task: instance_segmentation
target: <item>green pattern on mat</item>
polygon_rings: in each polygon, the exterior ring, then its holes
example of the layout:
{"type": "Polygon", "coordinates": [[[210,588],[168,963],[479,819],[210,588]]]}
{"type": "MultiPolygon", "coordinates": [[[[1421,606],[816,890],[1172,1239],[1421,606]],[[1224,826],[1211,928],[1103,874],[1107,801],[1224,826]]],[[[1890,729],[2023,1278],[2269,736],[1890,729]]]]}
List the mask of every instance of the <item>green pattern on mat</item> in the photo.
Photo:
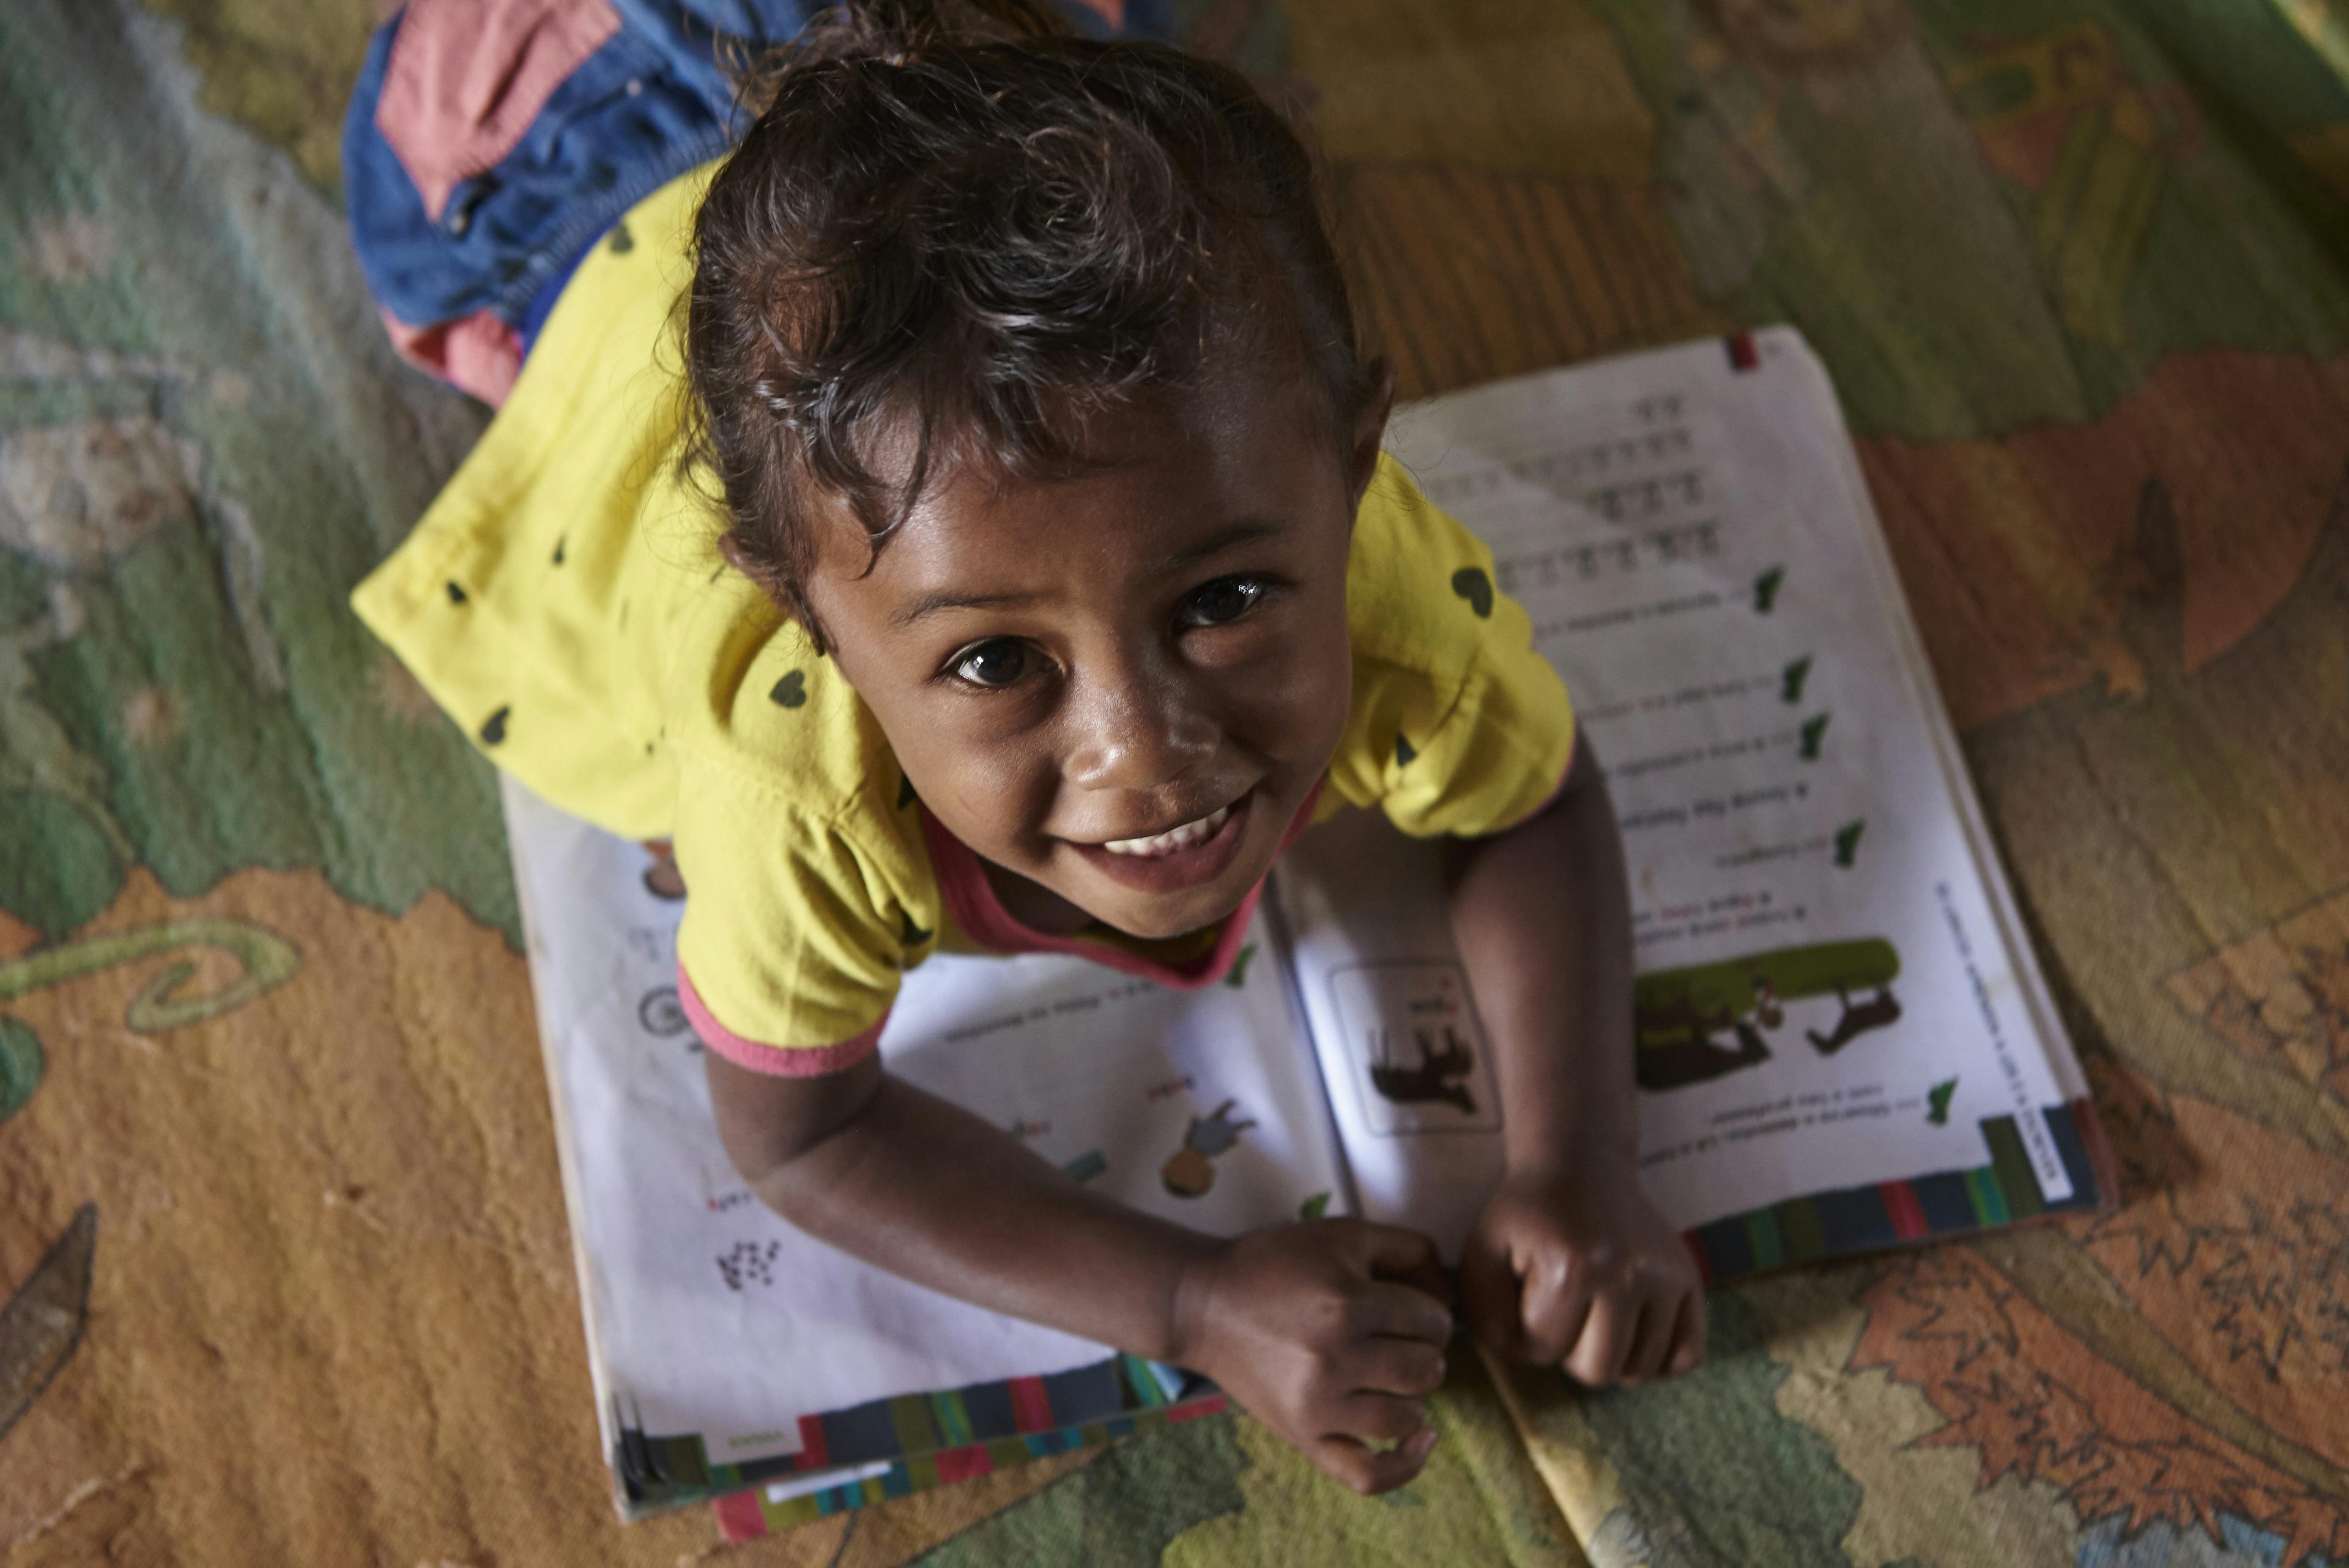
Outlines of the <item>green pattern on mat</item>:
{"type": "Polygon", "coordinates": [[[2283,138],[2313,122],[2349,118],[2349,93],[2274,15],[2259,8],[2067,0],[1861,0],[1836,10],[1834,36],[1809,41],[1794,21],[1777,30],[1758,7],[1700,5],[1693,0],[1596,0],[1657,120],[1655,174],[1701,288],[1750,325],[1794,320],[1831,367],[1855,433],[1951,440],[2005,432],[2038,421],[2085,421],[2106,411],[2168,353],[2216,347],[2329,357],[2349,343],[2349,286],[2341,205],[2283,138]],[[2030,85],[2032,49],[2054,47],[2062,34],[2094,86],[2026,123],[2036,99],[1956,91],[2006,68],[2030,85]],[[2261,104],[2273,82],[2284,87],[2277,105],[2250,112],[2189,93],[2206,85],[2248,88],[2242,103],[2261,104]],[[1719,17],[1760,35],[1745,49],[1692,47],[1720,35],[1719,17]],[[2202,84],[2189,73],[2223,59],[2224,84],[2202,84]]]}
{"type": "Polygon", "coordinates": [[[1418,1480],[1377,1500],[1360,1500],[1333,1488],[1303,1456],[1253,1420],[1236,1423],[1235,1438],[1251,1462],[1238,1477],[1246,1509],[1202,1523],[1174,1540],[1164,1553],[1162,1568],[1351,1568],[1447,1562],[1485,1568],[1547,1568],[1580,1558],[1562,1517],[1526,1457],[1521,1442],[1474,1353],[1457,1346],[1453,1383],[1429,1405],[1442,1438],[1418,1480]]]}
{"type": "Polygon", "coordinates": [[[1197,1419],[1114,1448],[1025,1501],[971,1527],[916,1561],[930,1568],[973,1568],[1001,1563],[1083,1563],[1089,1568],[1155,1568],[1168,1542],[1202,1520],[1233,1512],[1246,1505],[1239,1478],[1249,1462],[1234,1432],[1236,1417],[1220,1416],[1197,1419]]]}
{"type": "Polygon", "coordinates": [[[65,473],[62,483],[0,488],[0,907],[49,936],[78,927],[110,903],[134,858],[183,898],[244,867],[316,869],[347,899],[396,912],[435,886],[512,937],[516,921],[492,774],[347,612],[346,592],[413,521],[479,425],[477,414],[395,364],[378,334],[324,328],[372,318],[335,210],[274,153],[193,109],[194,86],[163,24],[97,6],[0,9],[0,472],[65,473]],[[257,196],[223,203],[222,184],[257,196]]]}
{"type": "Polygon", "coordinates": [[[1847,1561],[1840,1544],[1858,1511],[1862,1492],[1819,1432],[1781,1413],[1775,1398],[1789,1370],[1764,1353],[1767,1326],[1735,1293],[1716,1291],[1710,1295],[1711,1334],[1706,1362],[1684,1378],[1632,1392],[1599,1394],[1581,1400],[1578,1409],[1622,1480],[1624,1508],[1591,1542],[1594,1562],[1646,1562],[1659,1568],[1716,1563],[1749,1568],[1813,1568],[1847,1561]]]}

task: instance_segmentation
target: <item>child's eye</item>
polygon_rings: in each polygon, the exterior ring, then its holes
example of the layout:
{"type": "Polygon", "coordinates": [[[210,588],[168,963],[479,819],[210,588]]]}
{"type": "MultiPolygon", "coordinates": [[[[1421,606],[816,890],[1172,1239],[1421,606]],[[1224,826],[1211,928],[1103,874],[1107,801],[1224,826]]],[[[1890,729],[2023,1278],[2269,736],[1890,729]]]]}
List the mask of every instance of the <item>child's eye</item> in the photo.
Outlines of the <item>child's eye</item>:
{"type": "Polygon", "coordinates": [[[995,639],[970,647],[957,656],[952,670],[960,679],[983,688],[1007,687],[1019,680],[1028,670],[1029,657],[1026,646],[1017,639],[995,639]]]}
{"type": "Polygon", "coordinates": [[[1266,593],[1268,585],[1259,577],[1237,576],[1216,579],[1197,588],[1184,600],[1177,612],[1178,624],[1186,628],[1218,626],[1237,619],[1253,607],[1266,593]]]}

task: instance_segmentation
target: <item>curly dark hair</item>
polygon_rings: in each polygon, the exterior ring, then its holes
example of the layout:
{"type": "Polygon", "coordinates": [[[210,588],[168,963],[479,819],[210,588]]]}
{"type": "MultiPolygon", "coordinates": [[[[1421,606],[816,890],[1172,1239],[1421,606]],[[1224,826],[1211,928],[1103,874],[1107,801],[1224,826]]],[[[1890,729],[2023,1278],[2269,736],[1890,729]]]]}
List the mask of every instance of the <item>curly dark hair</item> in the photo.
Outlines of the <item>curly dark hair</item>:
{"type": "Polygon", "coordinates": [[[1285,354],[1311,381],[1334,439],[1353,421],[1371,388],[1310,156],[1281,117],[1236,72],[1159,45],[1080,39],[1032,0],[864,0],[830,14],[747,75],[744,103],[757,117],[711,185],[697,219],[695,275],[686,310],[688,472],[714,483],[727,515],[724,552],[819,639],[803,591],[813,552],[808,503],[824,493],[845,501],[877,555],[943,461],[986,461],[1009,476],[1049,476],[1080,468],[1087,417],[1189,385],[1237,354],[1285,354]]]}

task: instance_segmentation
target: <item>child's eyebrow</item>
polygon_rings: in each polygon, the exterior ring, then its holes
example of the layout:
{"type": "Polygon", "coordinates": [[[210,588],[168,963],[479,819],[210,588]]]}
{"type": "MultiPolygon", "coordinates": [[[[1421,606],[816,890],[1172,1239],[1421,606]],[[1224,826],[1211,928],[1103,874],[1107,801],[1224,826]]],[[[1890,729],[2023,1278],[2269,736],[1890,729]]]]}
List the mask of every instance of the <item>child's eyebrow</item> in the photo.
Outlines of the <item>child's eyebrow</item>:
{"type": "MultiPolygon", "coordinates": [[[[1285,524],[1268,517],[1252,516],[1239,519],[1168,557],[1163,571],[1171,574],[1211,557],[1237,545],[1285,533],[1285,524]]],[[[901,630],[933,614],[950,609],[1008,607],[1035,602],[1040,596],[1034,593],[1011,593],[968,595],[933,593],[894,613],[892,625],[901,630]]]]}
{"type": "Polygon", "coordinates": [[[1031,593],[1011,593],[983,595],[960,595],[940,593],[930,595],[898,611],[892,618],[893,626],[902,629],[932,614],[948,609],[1004,607],[1033,602],[1040,596],[1031,593]]]}
{"type": "Polygon", "coordinates": [[[1169,557],[1165,568],[1170,573],[1206,559],[1234,545],[1277,535],[1285,531],[1285,524],[1274,519],[1252,515],[1240,519],[1169,557]]]}

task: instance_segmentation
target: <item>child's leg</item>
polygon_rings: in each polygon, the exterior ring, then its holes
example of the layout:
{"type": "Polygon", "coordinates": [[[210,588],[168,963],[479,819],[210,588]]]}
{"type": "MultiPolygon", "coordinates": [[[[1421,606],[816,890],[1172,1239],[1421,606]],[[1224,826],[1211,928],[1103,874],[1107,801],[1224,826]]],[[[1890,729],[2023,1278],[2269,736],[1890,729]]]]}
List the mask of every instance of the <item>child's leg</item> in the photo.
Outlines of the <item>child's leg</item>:
{"type": "MultiPolygon", "coordinates": [[[[375,34],[346,119],[342,158],[348,218],[362,267],[396,348],[414,365],[494,405],[511,389],[537,330],[580,259],[637,200],[730,149],[736,115],[731,65],[793,38],[822,0],[413,0],[375,34]]],[[[1079,30],[1092,35],[1164,37],[1172,26],[1165,0],[1057,0],[1079,30]]]]}
{"type": "Polygon", "coordinates": [[[736,33],[723,39],[675,0],[414,0],[376,33],[346,119],[343,155],[349,221],[363,268],[396,347],[415,365],[493,404],[509,391],[537,328],[579,259],[635,202],[727,149],[732,97],[718,62],[719,49],[758,49],[792,36],[805,21],[802,0],[734,0],[721,8],[736,33]]]}

